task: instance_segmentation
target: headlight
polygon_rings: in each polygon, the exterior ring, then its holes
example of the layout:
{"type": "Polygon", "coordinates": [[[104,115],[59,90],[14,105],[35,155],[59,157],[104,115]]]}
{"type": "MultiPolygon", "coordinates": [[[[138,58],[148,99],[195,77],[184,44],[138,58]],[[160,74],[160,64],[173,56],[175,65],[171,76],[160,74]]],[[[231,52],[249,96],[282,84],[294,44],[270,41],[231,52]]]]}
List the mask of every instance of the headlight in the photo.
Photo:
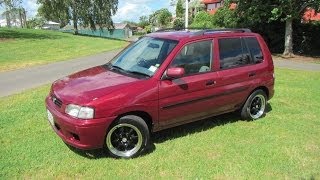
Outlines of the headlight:
{"type": "Polygon", "coordinates": [[[92,108],[86,107],[82,107],[78,105],[71,104],[67,105],[67,106],[65,110],[65,113],[73,117],[79,118],[82,119],[93,119],[94,113],[94,109],[92,108]]]}

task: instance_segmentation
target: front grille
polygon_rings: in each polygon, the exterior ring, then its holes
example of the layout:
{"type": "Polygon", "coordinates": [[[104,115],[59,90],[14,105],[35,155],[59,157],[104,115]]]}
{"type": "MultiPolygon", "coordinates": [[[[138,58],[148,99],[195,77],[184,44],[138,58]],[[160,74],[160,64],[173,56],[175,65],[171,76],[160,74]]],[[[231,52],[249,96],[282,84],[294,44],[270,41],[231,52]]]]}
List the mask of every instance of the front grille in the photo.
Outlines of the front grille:
{"type": "Polygon", "coordinates": [[[54,95],[51,96],[53,97],[51,97],[54,104],[60,108],[62,107],[62,101],[59,99],[54,95]]]}

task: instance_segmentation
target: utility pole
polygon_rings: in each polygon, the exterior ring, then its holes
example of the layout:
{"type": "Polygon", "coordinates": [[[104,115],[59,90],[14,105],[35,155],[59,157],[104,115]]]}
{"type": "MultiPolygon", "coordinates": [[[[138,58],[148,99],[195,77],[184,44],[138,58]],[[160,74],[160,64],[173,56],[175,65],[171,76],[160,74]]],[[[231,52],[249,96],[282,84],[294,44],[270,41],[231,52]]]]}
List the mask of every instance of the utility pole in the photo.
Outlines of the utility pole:
{"type": "Polygon", "coordinates": [[[188,14],[189,5],[188,2],[189,4],[189,0],[185,0],[185,27],[187,30],[188,26],[188,16],[189,12],[188,14]]]}

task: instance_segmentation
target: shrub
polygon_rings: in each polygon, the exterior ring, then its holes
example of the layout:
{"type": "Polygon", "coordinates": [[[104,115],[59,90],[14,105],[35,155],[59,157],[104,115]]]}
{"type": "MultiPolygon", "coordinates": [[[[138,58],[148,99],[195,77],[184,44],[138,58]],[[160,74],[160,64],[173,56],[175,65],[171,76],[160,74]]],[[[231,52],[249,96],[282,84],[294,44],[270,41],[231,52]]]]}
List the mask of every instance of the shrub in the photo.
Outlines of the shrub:
{"type": "Polygon", "coordinates": [[[211,15],[205,11],[200,11],[194,18],[193,22],[190,26],[195,28],[199,27],[197,28],[212,28],[216,27],[213,20],[213,15],[211,15]]]}
{"type": "Polygon", "coordinates": [[[184,28],[185,25],[183,24],[185,23],[183,19],[181,18],[176,18],[173,23],[173,28],[177,29],[181,29],[184,28]]]}

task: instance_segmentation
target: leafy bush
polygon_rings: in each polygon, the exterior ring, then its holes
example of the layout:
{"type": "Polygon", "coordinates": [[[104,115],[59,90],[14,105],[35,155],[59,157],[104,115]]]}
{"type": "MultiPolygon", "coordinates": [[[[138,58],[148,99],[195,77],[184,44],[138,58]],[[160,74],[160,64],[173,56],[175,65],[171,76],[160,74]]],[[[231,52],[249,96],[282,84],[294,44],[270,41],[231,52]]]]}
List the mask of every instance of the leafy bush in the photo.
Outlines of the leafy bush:
{"type": "Polygon", "coordinates": [[[181,18],[176,18],[173,23],[173,28],[178,29],[184,28],[185,25],[183,24],[185,23],[183,19],[181,18]]]}
{"type": "Polygon", "coordinates": [[[220,27],[233,28],[238,27],[239,23],[238,24],[239,19],[238,19],[236,14],[234,10],[231,10],[228,8],[223,7],[223,8],[218,9],[216,13],[213,15],[212,22],[216,27],[220,27]]]}
{"type": "Polygon", "coordinates": [[[211,15],[205,11],[201,11],[194,17],[193,22],[190,26],[196,28],[213,28],[217,26],[214,23],[213,19],[213,15],[211,15]]]}

